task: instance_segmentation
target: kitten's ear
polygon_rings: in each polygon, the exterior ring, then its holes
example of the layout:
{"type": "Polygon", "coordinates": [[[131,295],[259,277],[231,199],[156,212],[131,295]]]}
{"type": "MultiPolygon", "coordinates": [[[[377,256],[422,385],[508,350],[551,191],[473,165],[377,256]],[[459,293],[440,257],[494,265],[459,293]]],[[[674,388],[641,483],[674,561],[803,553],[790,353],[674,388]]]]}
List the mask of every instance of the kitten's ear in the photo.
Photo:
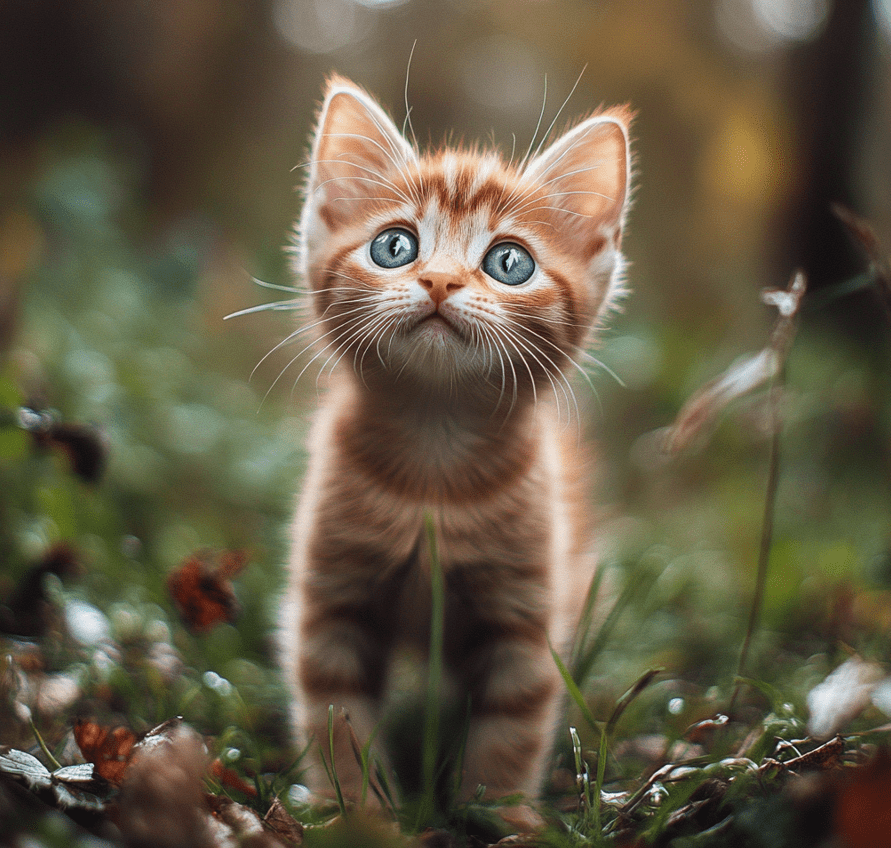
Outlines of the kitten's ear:
{"type": "Polygon", "coordinates": [[[335,76],[329,80],[314,139],[306,203],[317,214],[330,230],[361,213],[361,205],[370,199],[395,201],[401,198],[387,180],[396,170],[416,162],[416,154],[390,119],[370,95],[344,78],[335,76]]]}
{"type": "Polygon", "coordinates": [[[617,107],[592,116],[569,131],[531,161],[525,171],[525,176],[534,180],[544,189],[547,209],[542,210],[554,220],[559,231],[570,233],[574,239],[581,237],[586,248],[593,253],[602,248],[604,237],[611,240],[617,249],[629,200],[631,167],[628,128],[632,115],[630,109],[617,107]]]}

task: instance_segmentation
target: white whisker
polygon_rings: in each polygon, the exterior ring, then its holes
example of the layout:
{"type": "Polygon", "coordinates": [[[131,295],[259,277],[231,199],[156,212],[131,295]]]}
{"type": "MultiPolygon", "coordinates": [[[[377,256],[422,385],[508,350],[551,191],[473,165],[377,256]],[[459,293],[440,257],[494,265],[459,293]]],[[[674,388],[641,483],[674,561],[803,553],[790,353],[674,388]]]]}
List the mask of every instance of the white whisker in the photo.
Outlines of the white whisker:
{"type": "MultiPolygon", "coordinates": [[[[526,359],[508,331],[508,328],[504,325],[489,325],[494,333],[509,344],[516,352],[523,366],[525,366],[530,378],[531,388],[533,395],[533,402],[537,405],[538,398],[535,378],[530,366],[526,359]]],[[[508,360],[511,364],[512,372],[513,370],[512,360],[508,356],[508,360]]]]}
{"type": "Polygon", "coordinates": [[[257,313],[264,311],[294,311],[304,306],[298,299],[293,299],[295,300],[270,302],[239,310],[224,316],[223,320],[227,320],[245,315],[257,313]]]}
{"type": "MultiPolygon", "coordinates": [[[[395,203],[400,201],[406,203],[412,202],[405,193],[398,189],[388,185],[383,181],[369,177],[349,176],[342,176],[340,177],[332,177],[317,184],[313,189],[314,193],[317,192],[326,185],[330,183],[341,182],[345,181],[350,182],[362,182],[369,183],[380,186],[394,192],[395,198],[378,198],[380,199],[395,203]]],[[[346,200],[361,199],[363,198],[342,198],[346,200]]]]}
{"type": "Polygon", "coordinates": [[[410,118],[411,110],[408,96],[410,72],[415,49],[417,45],[417,38],[412,45],[410,52],[406,70],[406,76],[404,88],[404,99],[406,114],[402,130],[403,138],[405,135],[406,124],[410,131],[414,147],[417,149],[417,141],[412,123],[410,118]]]}
{"type": "Polygon", "coordinates": [[[544,85],[543,100],[537,124],[526,153],[519,164],[520,171],[524,169],[532,154],[533,148],[543,121],[547,100],[547,74],[544,77],[544,85]]]}
{"type": "MultiPolygon", "coordinates": [[[[591,380],[590,376],[573,358],[567,354],[556,344],[552,340],[524,325],[521,325],[512,318],[510,318],[511,323],[515,326],[522,326],[523,331],[534,336],[551,347],[558,353],[566,359],[568,363],[575,367],[584,378],[592,390],[596,395],[596,390],[591,380]]],[[[537,320],[543,320],[541,316],[536,316],[537,320]]],[[[570,322],[563,322],[568,326],[572,326],[570,322]]],[[[558,369],[562,375],[563,372],[562,368],[558,369]]]]}
{"type": "Polygon", "coordinates": [[[541,369],[551,384],[559,416],[560,404],[557,392],[558,384],[567,402],[567,415],[569,418],[570,408],[570,401],[574,405],[578,414],[578,407],[572,389],[561,370],[541,349],[528,339],[524,339],[521,333],[515,328],[502,325],[502,328],[524,348],[541,369]],[[556,380],[551,371],[539,357],[539,355],[550,365],[557,376],[556,380]]]}
{"type": "MultiPolygon", "coordinates": [[[[575,195],[588,195],[600,197],[610,201],[614,199],[600,192],[580,190],[572,190],[574,191],[556,192],[531,198],[521,205],[512,207],[509,214],[516,215],[522,214],[526,209],[534,204],[554,198],[560,198],[575,195]]],[[[553,208],[538,205],[534,207],[535,209],[548,208],[553,208]]]]}
{"type": "Polygon", "coordinates": [[[599,359],[595,357],[587,351],[581,350],[580,354],[591,361],[591,363],[603,371],[617,382],[622,388],[626,388],[626,384],[622,378],[612,369],[599,359]]]}
{"type": "Polygon", "coordinates": [[[250,277],[253,283],[262,287],[275,290],[298,294],[301,290],[295,286],[289,286],[270,282],[262,280],[256,277],[250,277]]]}
{"type": "Polygon", "coordinates": [[[568,104],[580,82],[587,68],[587,63],[582,69],[580,73],[567,96],[556,113],[548,128],[542,137],[535,152],[535,156],[538,156],[554,128],[559,117],[568,104]]]}

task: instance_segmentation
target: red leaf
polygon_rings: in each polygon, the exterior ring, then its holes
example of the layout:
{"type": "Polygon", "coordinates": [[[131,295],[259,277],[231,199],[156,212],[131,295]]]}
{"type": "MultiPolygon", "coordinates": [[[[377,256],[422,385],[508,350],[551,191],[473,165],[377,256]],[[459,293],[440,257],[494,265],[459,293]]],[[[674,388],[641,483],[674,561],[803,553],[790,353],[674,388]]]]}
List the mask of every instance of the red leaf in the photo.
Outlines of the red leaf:
{"type": "Polygon", "coordinates": [[[216,778],[223,785],[236,790],[252,797],[256,797],[258,795],[256,788],[246,783],[234,770],[223,765],[220,759],[216,758],[210,764],[208,770],[212,776],[216,778]]]}
{"type": "Polygon", "coordinates": [[[112,728],[104,727],[92,721],[77,720],[73,729],[74,737],[85,759],[95,765],[94,773],[111,783],[120,784],[129,765],[137,737],[130,729],[122,726],[112,728]]]}
{"type": "Polygon", "coordinates": [[[233,622],[239,613],[239,606],[229,579],[239,573],[249,560],[245,551],[230,551],[216,552],[201,550],[187,558],[179,568],[167,577],[167,588],[185,625],[194,632],[204,632],[221,622],[233,622]]]}

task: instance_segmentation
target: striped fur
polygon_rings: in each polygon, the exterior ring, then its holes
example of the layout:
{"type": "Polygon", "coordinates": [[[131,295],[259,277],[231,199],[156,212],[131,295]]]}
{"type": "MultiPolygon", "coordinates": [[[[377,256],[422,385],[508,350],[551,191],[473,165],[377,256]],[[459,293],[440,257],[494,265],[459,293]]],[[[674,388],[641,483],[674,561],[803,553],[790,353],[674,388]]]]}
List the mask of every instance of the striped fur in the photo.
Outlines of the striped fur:
{"type": "MultiPolygon", "coordinates": [[[[549,652],[549,643],[565,648],[595,564],[585,517],[586,456],[569,422],[575,400],[566,374],[622,288],[621,232],[629,197],[628,110],[615,108],[592,115],[528,161],[508,163],[492,152],[447,149],[422,156],[368,95],[342,78],[331,79],[320,115],[299,231],[297,267],[313,298],[319,353],[333,374],[310,436],[310,464],[296,516],[280,642],[298,738],[326,742],[329,704],[344,712],[362,744],[380,722],[392,651],[403,642],[424,647],[429,631],[429,556],[422,529],[425,512],[434,518],[447,588],[445,658],[457,692],[470,697],[471,721],[461,786],[466,797],[483,784],[490,798],[520,791],[534,797],[546,773],[552,732],[561,710],[561,684],[549,652]],[[486,251],[502,241],[522,245],[535,260],[535,273],[523,285],[505,286],[481,270],[486,251]],[[394,226],[417,237],[417,259],[390,270],[374,264],[368,247],[373,238],[394,226]]],[[[347,796],[357,800],[362,781],[346,728],[339,720],[335,730],[335,766],[347,796]]],[[[307,777],[312,789],[330,792],[323,768],[315,761],[307,777]]]]}

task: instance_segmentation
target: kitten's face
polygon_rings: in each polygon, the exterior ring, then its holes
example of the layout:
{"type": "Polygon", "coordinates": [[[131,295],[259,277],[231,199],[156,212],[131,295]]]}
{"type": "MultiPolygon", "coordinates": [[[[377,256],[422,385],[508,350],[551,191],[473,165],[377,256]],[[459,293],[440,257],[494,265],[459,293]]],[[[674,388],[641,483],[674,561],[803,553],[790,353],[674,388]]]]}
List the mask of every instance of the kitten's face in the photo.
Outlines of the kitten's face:
{"type": "Polygon", "coordinates": [[[618,289],[621,270],[619,244],[628,191],[628,152],[623,110],[588,119],[522,168],[504,163],[496,154],[451,150],[419,157],[368,95],[341,79],[331,81],[317,132],[301,232],[302,261],[327,349],[363,375],[371,369],[411,375],[430,384],[490,386],[506,393],[554,382],[570,357],[576,353],[618,289]]]}

